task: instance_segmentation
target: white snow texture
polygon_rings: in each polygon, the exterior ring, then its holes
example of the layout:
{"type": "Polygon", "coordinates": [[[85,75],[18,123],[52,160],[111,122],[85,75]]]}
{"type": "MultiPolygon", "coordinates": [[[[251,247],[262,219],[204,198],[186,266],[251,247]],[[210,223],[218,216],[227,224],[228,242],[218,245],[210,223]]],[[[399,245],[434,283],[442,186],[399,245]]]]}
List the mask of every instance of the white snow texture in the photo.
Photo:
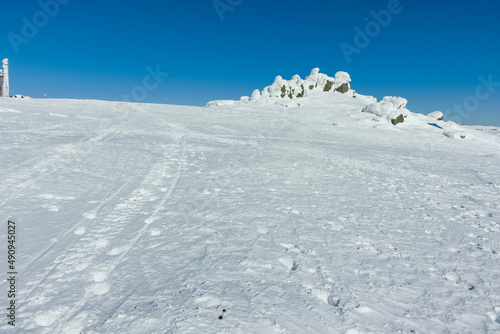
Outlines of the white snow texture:
{"type": "MultiPolygon", "coordinates": [[[[304,81],[295,75],[289,82],[278,76],[272,85],[239,100],[212,102],[209,108],[84,100],[0,99],[0,215],[5,223],[0,230],[0,240],[7,240],[7,218],[16,222],[17,317],[14,329],[6,320],[8,281],[1,280],[0,293],[5,317],[0,323],[1,333],[495,333],[500,333],[500,132],[496,127],[468,127],[440,120],[441,113],[421,114],[409,112],[404,98],[387,97],[380,101],[352,92],[339,93],[334,89],[351,80],[346,72],[338,72],[332,79],[315,69],[304,81]],[[404,114],[404,122],[393,126],[391,117],[404,114]],[[323,91],[330,80],[332,90],[323,91]]],[[[5,242],[0,267],[8,268],[5,242]]]]}

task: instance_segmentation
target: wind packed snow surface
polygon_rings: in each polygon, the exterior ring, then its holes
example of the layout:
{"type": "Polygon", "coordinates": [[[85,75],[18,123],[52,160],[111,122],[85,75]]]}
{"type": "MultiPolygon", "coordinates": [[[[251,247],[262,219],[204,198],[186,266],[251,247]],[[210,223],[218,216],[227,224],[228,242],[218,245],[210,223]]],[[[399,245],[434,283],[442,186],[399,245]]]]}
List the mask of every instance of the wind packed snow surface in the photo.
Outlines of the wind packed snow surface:
{"type": "MultiPolygon", "coordinates": [[[[264,98],[206,108],[76,100],[2,99],[0,103],[0,216],[5,222],[0,238],[7,240],[7,218],[17,222],[17,315],[14,329],[2,319],[0,331],[25,333],[500,333],[500,141],[498,128],[464,127],[438,119],[440,113],[426,116],[403,110],[405,121],[395,126],[385,118],[402,100],[387,98],[377,108],[372,97],[318,89],[299,99],[301,107],[285,107],[264,98]]],[[[5,315],[8,282],[2,279],[0,293],[5,315]]],[[[7,255],[4,245],[0,265],[6,273],[7,255]]]]}

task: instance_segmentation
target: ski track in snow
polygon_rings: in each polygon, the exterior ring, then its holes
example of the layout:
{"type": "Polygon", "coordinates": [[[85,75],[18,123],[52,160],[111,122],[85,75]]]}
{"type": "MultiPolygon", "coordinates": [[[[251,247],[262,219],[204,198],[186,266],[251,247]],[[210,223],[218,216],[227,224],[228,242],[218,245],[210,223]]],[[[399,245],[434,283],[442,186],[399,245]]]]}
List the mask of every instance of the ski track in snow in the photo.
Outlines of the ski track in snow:
{"type": "MultiPolygon", "coordinates": [[[[437,129],[385,128],[359,112],[361,104],[339,103],[346,112],[332,113],[330,105],[304,109],[225,107],[215,109],[87,101],[26,100],[22,102],[0,101],[2,124],[0,161],[3,165],[0,205],[2,217],[17,220],[19,281],[18,332],[35,333],[418,333],[444,332],[489,333],[500,332],[500,184],[498,144],[488,139],[461,141],[444,137],[437,129]]],[[[8,284],[0,282],[0,294],[5,297],[8,284]]]]}

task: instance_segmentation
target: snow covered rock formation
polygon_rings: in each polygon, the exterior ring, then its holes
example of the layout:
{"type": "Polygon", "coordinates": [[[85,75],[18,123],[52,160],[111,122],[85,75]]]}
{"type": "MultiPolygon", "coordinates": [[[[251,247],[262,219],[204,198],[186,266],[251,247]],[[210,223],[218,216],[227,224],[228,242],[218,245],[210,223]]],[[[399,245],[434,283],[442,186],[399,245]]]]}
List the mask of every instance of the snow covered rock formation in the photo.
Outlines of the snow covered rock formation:
{"type": "Polygon", "coordinates": [[[444,116],[442,112],[440,111],[435,111],[431,113],[427,115],[427,116],[436,120],[441,121],[444,119],[444,116]]]}
{"type": "Polygon", "coordinates": [[[314,68],[309,75],[304,80],[298,75],[294,75],[290,81],[286,80],[278,75],[275,79],[272,85],[265,87],[259,95],[254,91],[251,100],[261,98],[269,98],[276,97],[293,99],[308,96],[310,95],[310,91],[316,90],[329,91],[340,91],[347,93],[350,89],[350,85],[351,79],[348,73],[344,72],[337,72],[334,78],[330,77],[325,74],[319,73],[319,68],[314,68]]]}
{"type": "MultiPolygon", "coordinates": [[[[234,101],[234,104],[239,103],[246,103],[259,100],[271,101],[278,99],[290,100],[310,96],[314,92],[320,91],[325,92],[337,92],[353,96],[355,96],[354,90],[352,90],[350,85],[351,79],[347,72],[340,71],[336,73],[334,77],[330,77],[327,75],[319,72],[319,68],[314,68],[309,75],[305,79],[301,79],[299,75],[295,75],[289,80],[284,79],[279,74],[270,86],[265,87],[262,92],[257,89],[253,91],[251,97],[244,96],[238,101],[234,101]]],[[[225,100],[221,105],[220,101],[211,101],[207,103],[206,107],[211,107],[232,104],[225,100]]]]}
{"type": "Polygon", "coordinates": [[[376,115],[380,117],[384,118],[389,121],[394,125],[404,122],[404,119],[410,115],[410,111],[406,107],[408,101],[401,97],[385,96],[381,102],[371,104],[365,107],[362,111],[376,115]]]}
{"type": "Polygon", "coordinates": [[[272,84],[261,90],[256,89],[250,96],[243,96],[238,100],[218,100],[207,102],[206,108],[246,109],[257,105],[263,108],[269,108],[275,106],[286,108],[293,108],[300,107],[305,113],[314,108],[324,108],[331,111],[332,117],[338,119],[333,123],[337,126],[343,126],[347,123],[357,122],[361,128],[365,120],[374,127],[395,127],[408,130],[420,128],[424,131],[438,131],[446,137],[460,140],[473,138],[475,135],[461,126],[451,121],[445,123],[442,111],[436,111],[426,114],[411,112],[407,107],[408,102],[406,98],[395,96],[384,96],[380,102],[374,97],[357,93],[351,87],[351,77],[347,72],[339,71],[332,77],[319,72],[319,68],[314,68],[305,79],[301,79],[299,75],[295,75],[288,81],[278,75],[272,84]],[[338,117],[344,118],[341,122],[338,117]]]}

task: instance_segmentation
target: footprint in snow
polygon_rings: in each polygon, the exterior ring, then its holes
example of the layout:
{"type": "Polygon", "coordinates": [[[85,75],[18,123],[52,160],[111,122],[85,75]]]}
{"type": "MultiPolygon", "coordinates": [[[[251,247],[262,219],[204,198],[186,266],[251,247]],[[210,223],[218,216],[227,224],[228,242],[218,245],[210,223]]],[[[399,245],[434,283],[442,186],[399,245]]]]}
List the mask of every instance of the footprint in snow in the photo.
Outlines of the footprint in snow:
{"type": "Polygon", "coordinates": [[[157,229],[153,229],[149,231],[151,236],[157,236],[161,234],[161,230],[157,229]]]}
{"type": "Polygon", "coordinates": [[[94,246],[97,248],[102,248],[108,245],[109,243],[109,241],[104,239],[100,239],[100,240],[93,241],[92,244],[94,246]]]}
{"type": "Polygon", "coordinates": [[[86,290],[94,294],[99,296],[108,293],[110,289],[110,285],[108,283],[104,282],[100,282],[98,283],[93,285],[87,288],[86,290]]]}
{"type": "Polygon", "coordinates": [[[61,309],[50,309],[52,310],[45,311],[38,314],[34,319],[35,323],[37,326],[46,327],[50,326],[57,320],[58,320],[65,310],[61,309]]]}
{"type": "Polygon", "coordinates": [[[286,207],[286,211],[287,210],[292,213],[298,215],[302,214],[301,213],[299,210],[293,209],[290,207],[286,207]]]}
{"type": "Polygon", "coordinates": [[[283,257],[279,259],[280,262],[290,270],[293,271],[297,270],[299,266],[298,265],[292,258],[287,257],[283,257]]]}
{"type": "Polygon", "coordinates": [[[97,215],[93,212],[87,212],[83,213],[83,216],[88,219],[94,219],[96,216],[97,215]]]}
{"type": "Polygon", "coordinates": [[[150,191],[146,189],[143,188],[139,190],[139,193],[144,196],[148,196],[150,193],[150,191]]]}
{"type": "Polygon", "coordinates": [[[119,254],[123,252],[123,248],[116,247],[114,248],[107,253],[108,255],[113,256],[119,255],[119,254]]]}
{"type": "Polygon", "coordinates": [[[268,228],[262,227],[258,227],[257,230],[257,232],[263,234],[267,234],[268,232],[268,228]]]}
{"type": "Polygon", "coordinates": [[[80,272],[81,271],[85,270],[90,264],[91,263],[87,263],[83,262],[83,263],[76,264],[74,267],[76,271],[80,272]]]}
{"type": "Polygon", "coordinates": [[[156,215],[152,215],[154,216],[151,216],[147,218],[146,218],[144,222],[148,225],[152,224],[153,223],[157,220],[159,219],[156,215]]]}
{"type": "Polygon", "coordinates": [[[340,302],[340,299],[335,296],[331,294],[332,295],[329,295],[327,299],[327,303],[335,307],[338,307],[340,302]]]}
{"type": "Polygon", "coordinates": [[[87,230],[83,227],[78,227],[74,232],[74,234],[79,235],[81,235],[85,233],[86,231],[87,230]]]}
{"type": "Polygon", "coordinates": [[[96,272],[93,274],[93,278],[94,282],[101,282],[107,279],[107,273],[105,272],[96,272]]]}

